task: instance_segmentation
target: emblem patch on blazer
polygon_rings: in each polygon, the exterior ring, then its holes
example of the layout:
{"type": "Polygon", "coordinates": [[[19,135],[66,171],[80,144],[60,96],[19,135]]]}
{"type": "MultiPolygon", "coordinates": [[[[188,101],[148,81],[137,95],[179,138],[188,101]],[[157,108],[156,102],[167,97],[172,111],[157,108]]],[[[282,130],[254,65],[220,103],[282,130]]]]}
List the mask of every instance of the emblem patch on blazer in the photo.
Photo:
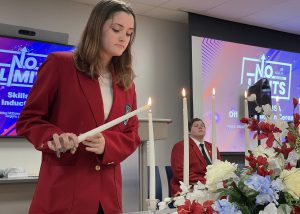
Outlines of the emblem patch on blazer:
{"type": "MultiPolygon", "coordinates": [[[[131,112],[132,108],[131,105],[127,104],[125,106],[125,110],[124,115],[130,112],[131,112]]],[[[123,124],[126,126],[128,122],[128,119],[124,121],[123,124]]]]}

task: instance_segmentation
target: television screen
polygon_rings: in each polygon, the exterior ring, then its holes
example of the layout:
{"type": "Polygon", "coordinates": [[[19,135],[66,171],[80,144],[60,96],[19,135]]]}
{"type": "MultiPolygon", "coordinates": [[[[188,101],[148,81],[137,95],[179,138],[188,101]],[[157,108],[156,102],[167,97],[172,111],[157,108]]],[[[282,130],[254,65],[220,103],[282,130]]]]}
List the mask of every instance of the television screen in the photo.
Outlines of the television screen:
{"type": "Polygon", "coordinates": [[[15,126],[20,113],[26,101],[29,92],[36,78],[38,68],[44,61],[49,53],[60,51],[71,51],[75,48],[72,46],[53,43],[38,41],[17,38],[3,37],[0,36],[0,132],[0,136],[11,137],[17,136],[15,126]]]}
{"type": "Polygon", "coordinates": [[[207,140],[211,141],[211,129],[212,91],[214,87],[216,91],[215,101],[216,99],[217,141],[217,145],[220,151],[225,152],[244,152],[244,125],[240,123],[240,118],[244,116],[244,98],[245,90],[262,78],[267,78],[271,87],[272,105],[273,112],[276,116],[276,96],[279,100],[280,110],[280,117],[287,121],[293,120],[293,112],[292,97],[300,97],[300,53],[297,53],[236,43],[201,37],[192,37],[192,54],[193,76],[193,115],[196,117],[202,117],[207,125],[207,140]]]}

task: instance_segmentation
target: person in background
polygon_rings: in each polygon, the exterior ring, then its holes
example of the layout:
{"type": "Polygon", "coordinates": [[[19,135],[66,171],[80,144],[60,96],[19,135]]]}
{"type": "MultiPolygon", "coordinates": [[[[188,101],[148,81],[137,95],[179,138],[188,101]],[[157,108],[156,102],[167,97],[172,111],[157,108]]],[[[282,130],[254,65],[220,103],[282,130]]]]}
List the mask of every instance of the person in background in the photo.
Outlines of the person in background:
{"type": "Polygon", "coordinates": [[[122,212],[122,183],[120,163],[135,151],[140,144],[140,139],[138,135],[138,120],[136,116],[100,133],[95,134],[79,144],[77,136],[136,109],[136,94],[133,80],[135,76],[132,67],[131,47],[135,36],[136,28],[136,20],[132,8],[126,3],[116,0],[100,0],[92,10],[78,46],[74,53],[68,52],[58,52],[49,55],[44,63],[40,66],[36,80],[16,125],[17,133],[27,138],[29,142],[33,144],[36,149],[42,152],[42,161],[39,174],[39,178],[29,211],[29,213],[38,213],[91,214],[100,213],[113,214],[122,212]]]}
{"type": "MultiPolygon", "coordinates": [[[[204,139],[206,132],[206,128],[204,122],[198,118],[193,118],[189,124],[189,184],[195,184],[199,181],[205,184],[206,181],[204,177],[206,172],[206,167],[211,164],[212,160],[212,146],[210,142],[204,141],[204,139]]],[[[184,150],[184,146],[183,141],[179,141],[179,142],[175,144],[172,150],[171,157],[171,166],[173,174],[170,183],[171,194],[175,195],[181,192],[180,185],[179,181],[183,181],[183,170],[184,150]]],[[[221,159],[219,152],[218,151],[217,158],[221,159]]]]}

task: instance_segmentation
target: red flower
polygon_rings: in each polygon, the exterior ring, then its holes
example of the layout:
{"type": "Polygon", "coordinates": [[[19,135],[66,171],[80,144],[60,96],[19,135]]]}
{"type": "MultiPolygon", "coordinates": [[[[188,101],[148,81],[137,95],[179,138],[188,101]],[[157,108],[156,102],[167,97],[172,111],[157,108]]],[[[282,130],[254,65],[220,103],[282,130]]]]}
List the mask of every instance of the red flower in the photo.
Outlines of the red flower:
{"type": "Polygon", "coordinates": [[[177,210],[178,214],[213,214],[214,211],[212,207],[211,207],[214,202],[215,201],[205,201],[203,205],[203,206],[199,203],[196,201],[191,202],[190,200],[186,199],[185,202],[185,204],[177,207],[177,210]]]}
{"type": "Polygon", "coordinates": [[[294,206],[292,211],[291,214],[299,214],[300,212],[300,207],[294,206]]]}
{"type": "Polygon", "coordinates": [[[263,167],[258,167],[257,169],[257,173],[262,176],[265,176],[265,171],[263,167]]]}
{"type": "Polygon", "coordinates": [[[288,149],[287,144],[288,143],[283,143],[281,147],[279,147],[275,148],[276,151],[283,154],[285,159],[287,159],[289,154],[293,149],[294,148],[290,147],[288,149]]]}
{"type": "Polygon", "coordinates": [[[268,163],[267,158],[263,156],[259,156],[256,158],[254,157],[252,153],[251,152],[250,156],[246,156],[246,160],[248,160],[250,168],[249,166],[248,169],[247,174],[254,174],[252,173],[257,172],[259,175],[264,176],[268,175],[272,175],[273,171],[268,169],[269,164],[268,163]]]}
{"type": "Polygon", "coordinates": [[[257,173],[262,176],[270,175],[274,172],[271,170],[266,170],[264,166],[259,166],[257,169],[257,173]]]}
{"type": "Polygon", "coordinates": [[[273,145],[273,143],[275,139],[275,137],[273,133],[269,133],[268,136],[268,138],[266,142],[266,144],[270,149],[273,145]]]}
{"type": "Polygon", "coordinates": [[[253,118],[250,118],[248,123],[249,125],[248,124],[248,129],[252,131],[257,131],[259,128],[257,119],[253,118]]]}
{"type": "Polygon", "coordinates": [[[267,159],[267,158],[262,156],[258,156],[257,159],[257,163],[260,165],[264,165],[268,164],[267,159]]]}
{"type": "Polygon", "coordinates": [[[290,142],[295,143],[296,141],[296,139],[294,135],[290,132],[288,132],[287,137],[288,142],[290,142]]]}
{"type": "Polygon", "coordinates": [[[299,103],[298,104],[298,100],[294,97],[293,99],[293,103],[294,109],[296,108],[299,103]]]}
{"type": "Polygon", "coordinates": [[[244,117],[240,119],[240,122],[246,124],[250,123],[249,122],[249,118],[246,118],[244,117]]]}
{"type": "Polygon", "coordinates": [[[185,200],[185,204],[177,207],[177,210],[178,214],[204,214],[205,212],[204,207],[199,203],[195,201],[193,201],[192,204],[190,200],[189,200],[185,200]]]}
{"type": "Polygon", "coordinates": [[[199,203],[195,201],[193,201],[192,205],[191,209],[192,207],[191,213],[196,214],[200,214],[205,213],[205,210],[203,206],[199,203]]]}
{"type": "Polygon", "coordinates": [[[213,207],[212,209],[212,204],[215,202],[211,200],[208,200],[203,203],[203,207],[205,208],[206,214],[213,214],[214,212],[213,207]]]}
{"type": "Polygon", "coordinates": [[[178,214],[182,214],[191,213],[191,201],[189,200],[185,200],[185,204],[183,205],[178,206],[177,209],[178,214]]]}
{"type": "Polygon", "coordinates": [[[298,113],[294,113],[293,115],[294,119],[294,124],[296,128],[299,126],[300,122],[300,115],[298,113]]]}
{"type": "Polygon", "coordinates": [[[259,134],[258,138],[259,140],[267,138],[266,144],[268,147],[272,147],[273,145],[274,139],[275,141],[274,133],[281,133],[282,131],[277,127],[273,124],[271,124],[264,122],[260,122],[258,126],[262,132],[262,133],[259,134]]]}
{"type": "Polygon", "coordinates": [[[289,162],[285,167],[286,170],[291,170],[293,167],[289,162]]]}
{"type": "Polygon", "coordinates": [[[246,156],[246,160],[250,163],[249,164],[252,168],[256,168],[257,161],[256,160],[253,155],[254,154],[250,154],[250,156],[246,156]]]}

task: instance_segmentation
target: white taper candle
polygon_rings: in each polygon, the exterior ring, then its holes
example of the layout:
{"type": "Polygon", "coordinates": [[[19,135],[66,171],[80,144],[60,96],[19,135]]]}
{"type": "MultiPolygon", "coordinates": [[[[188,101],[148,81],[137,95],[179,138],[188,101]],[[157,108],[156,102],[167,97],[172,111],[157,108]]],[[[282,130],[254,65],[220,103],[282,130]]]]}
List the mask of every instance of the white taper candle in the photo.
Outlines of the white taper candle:
{"type": "Polygon", "coordinates": [[[216,111],[215,94],[215,88],[213,88],[212,95],[212,163],[214,163],[216,161],[217,157],[217,153],[216,136],[216,111]]]}
{"type": "MultiPolygon", "coordinates": [[[[155,177],[155,156],[154,139],[153,124],[152,113],[151,109],[149,109],[148,114],[148,124],[149,142],[149,163],[150,179],[150,187],[149,198],[153,200],[154,199],[155,199],[155,177]]],[[[151,98],[149,98],[148,106],[149,104],[151,107],[151,98]]]]}
{"type": "Polygon", "coordinates": [[[185,184],[185,185],[189,186],[189,146],[188,127],[188,117],[187,102],[186,93],[184,88],[182,89],[183,103],[183,129],[184,147],[184,166],[183,181],[185,184]]]}
{"type": "Polygon", "coordinates": [[[92,136],[97,133],[99,133],[120,123],[142,112],[150,108],[150,107],[148,104],[144,106],[126,114],[109,122],[102,125],[96,128],[89,131],[78,136],[78,141],[80,142],[84,141],[87,137],[92,136]]]}
{"type": "MultiPolygon", "coordinates": [[[[246,123],[244,127],[245,135],[245,158],[248,155],[249,145],[249,131],[248,126],[246,123]]],[[[244,117],[249,118],[248,105],[247,95],[247,91],[245,91],[244,108],[245,108],[244,111],[244,115],[245,113],[244,117]]],[[[249,164],[247,160],[245,159],[245,166],[249,166],[249,164]]]]}

